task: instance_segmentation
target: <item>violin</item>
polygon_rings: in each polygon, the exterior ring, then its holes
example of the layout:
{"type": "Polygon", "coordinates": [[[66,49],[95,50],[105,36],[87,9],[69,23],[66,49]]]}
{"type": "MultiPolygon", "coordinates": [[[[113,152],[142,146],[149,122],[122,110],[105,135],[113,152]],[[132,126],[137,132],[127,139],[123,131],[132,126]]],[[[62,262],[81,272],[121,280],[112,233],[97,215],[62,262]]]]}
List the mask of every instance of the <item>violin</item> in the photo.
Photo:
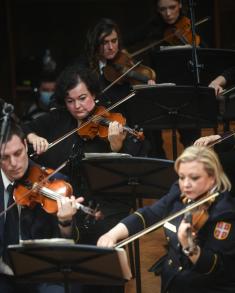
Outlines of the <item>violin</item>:
{"type": "MultiPolygon", "coordinates": [[[[54,214],[58,211],[57,202],[56,200],[61,198],[65,196],[70,197],[73,192],[72,186],[67,182],[61,179],[47,180],[48,176],[54,172],[52,169],[41,167],[35,165],[31,166],[27,175],[27,178],[22,180],[18,182],[14,191],[14,197],[17,204],[31,208],[35,208],[36,204],[40,204],[44,210],[48,213],[54,214]]],[[[76,208],[81,210],[87,214],[94,216],[95,214],[94,210],[79,203],[76,203],[76,208]]]]}
{"type": "MultiPolygon", "coordinates": [[[[191,27],[191,22],[189,18],[185,16],[182,16],[174,25],[170,26],[167,27],[164,32],[164,39],[171,45],[190,44],[192,45],[193,43],[191,27]]],[[[195,41],[197,47],[199,45],[201,40],[199,35],[196,35],[195,41]]]]}
{"type": "Polygon", "coordinates": [[[115,121],[116,121],[123,125],[123,129],[140,140],[143,140],[144,138],[143,132],[139,132],[125,125],[126,123],[126,119],[119,113],[113,113],[106,111],[105,107],[101,106],[97,106],[93,114],[92,119],[89,119],[89,123],[83,122],[79,128],[78,130],[78,134],[82,137],[92,139],[97,136],[98,136],[103,139],[107,139],[108,135],[108,127],[110,122],[115,121]]]}
{"type": "MultiPolygon", "coordinates": [[[[171,26],[171,30],[170,27],[165,33],[165,37],[159,40],[155,41],[144,47],[134,52],[130,55],[131,57],[132,58],[143,53],[152,48],[166,41],[167,43],[169,39],[174,41],[176,37],[177,44],[179,43],[179,38],[175,36],[178,34],[178,36],[182,35],[184,36],[185,34],[184,29],[191,31],[191,22],[190,24],[188,19],[188,22],[186,19],[185,24],[183,31],[182,29],[184,22],[183,20],[182,22],[181,29],[179,26],[177,31],[174,26],[171,26]]],[[[200,20],[195,23],[195,26],[197,26],[209,20],[209,17],[206,17],[200,20]]],[[[189,44],[192,44],[192,37],[189,36],[189,32],[187,35],[187,41],[190,41],[191,39],[191,43],[189,44]]],[[[196,45],[198,45],[201,43],[200,42],[199,38],[197,38],[196,45]]],[[[173,45],[176,45],[174,42],[173,41],[173,45]]]]}
{"type": "Polygon", "coordinates": [[[184,221],[191,224],[191,227],[188,228],[186,232],[187,232],[188,246],[188,255],[191,256],[197,253],[198,249],[196,244],[195,237],[194,238],[193,234],[195,235],[202,227],[207,221],[209,217],[209,215],[207,209],[208,208],[200,208],[203,206],[201,206],[194,212],[195,211],[185,213],[184,217],[184,221]]]}
{"type": "MultiPolygon", "coordinates": [[[[214,197],[206,202],[192,210],[188,211],[184,214],[184,221],[191,224],[191,227],[188,228],[186,232],[187,232],[188,245],[187,252],[189,256],[191,256],[197,253],[198,249],[197,244],[196,246],[195,236],[198,231],[204,226],[207,221],[209,217],[208,209],[214,201],[214,197]]],[[[183,202],[186,203],[188,199],[185,197],[184,199],[183,197],[183,202]]]]}
{"type": "MultiPolygon", "coordinates": [[[[83,122],[81,126],[77,128],[75,128],[64,135],[53,141],[54,142],[49,143],[48,150],[56,145],[65,139],[71,136],[72,134],[77,133],[80,129],[85,127],[91,123],[95,120],[99,120],[100,119],[98,118],[102,118],[101,115],[105,115],[107,113],[111,110],[123,103],[131,98],[136,94],[135,91],[133,91],[125,97],[115,103],[108,108],[106,110],[103,106],[102,111],[100,111],[100,116],[97,114],[91,117],[87,121],[83,122]]],[[[124,129],[138,138],[143,139],[144,139],[143,133],[141,132],[136,132],[138,131],[132,129],[127,126],[124,126],[124,129]]],[[[106,121],[106,137],[108,136],[108,132],[107,123],[109,123],[109,121],[106,121]]],[[[35,152],[30,154],[30,158],[38,155],[37,154],[36,152],[35,152]]],[[[103,123],[105,121],[103,118],[103,123]]],[[[94,124],[90,124],[93,126],[94,126],[94,124]]],[[[97,134],[97,132],[94,133],[97,134]]]]}
{"type": "Polygon", "coordinates": [[[143,83],[147,83],[149,79],[150,80],[156,80],[156,75],[154,70],[149,67],[143,65],[139,65],[129,72],[127,72],[134,64],[133,60],[132,60],[130,55],[126,52],[120,51],[118,53],[113,60],[109,60],[103,70],[104,75],[106,79],[110,82],[112,82],[118,79],[117,84],[121,84],[125,82],[129,82],[131,85],[143,83]],[[125,76],[119,80],[118,81],[119,76],[124,75],[125,73],[125,76]]]}

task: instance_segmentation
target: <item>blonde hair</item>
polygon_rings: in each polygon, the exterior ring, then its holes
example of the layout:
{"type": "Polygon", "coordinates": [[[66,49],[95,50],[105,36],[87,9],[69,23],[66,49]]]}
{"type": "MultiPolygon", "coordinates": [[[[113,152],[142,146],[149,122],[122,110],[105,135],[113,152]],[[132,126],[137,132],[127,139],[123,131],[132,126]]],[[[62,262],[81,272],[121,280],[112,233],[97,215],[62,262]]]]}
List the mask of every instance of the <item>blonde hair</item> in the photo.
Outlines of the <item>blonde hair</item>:
{"type": "Polygon", "coordinates": [[[216,191],[222,192],[226,190],[231,190],[231,184],[227,176],[224,172],[223,168],[216,153],[210,148],[202,146],[191,146],[187,148],[183,151],[183,152],[176,160],[174,165],[175,169],[175,170],[178,174],[179,167],[181,163],[195,161],[203,163],[205,171],[206,171],[209,176],[214,176],[216,185],[216,191]]]}

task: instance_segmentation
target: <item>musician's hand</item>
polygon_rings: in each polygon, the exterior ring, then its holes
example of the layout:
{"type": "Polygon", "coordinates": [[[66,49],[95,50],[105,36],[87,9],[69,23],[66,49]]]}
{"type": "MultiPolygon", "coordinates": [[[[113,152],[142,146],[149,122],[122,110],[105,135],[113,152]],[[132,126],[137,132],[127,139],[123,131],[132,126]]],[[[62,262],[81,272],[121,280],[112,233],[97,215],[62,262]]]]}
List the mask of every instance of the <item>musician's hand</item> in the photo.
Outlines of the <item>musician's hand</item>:
{"type": "Polygon", "coordinates": [[[221,138],[221,136],[219,135],[211,135],[209,136],[202,137],[198,139],[194,142],[195,147],[196,146],[206,146],[210,144],[211,143],[212,143],[221,138]]]}
{"type": "Polygon", "coordinates": [[[108,130],[108,139],[110,143],[110,146],[113,152],[117,152],[122,148],[123,142],[126,136],[126,132],[124,131],[123,127],[119,122],[115,121],[111,122],[110,122],[108,130]]]}
{"type": "Polygon", "coordinates": [[[74,196],[69,197],[63,196],[61,198],[57,200],[58,211],[57,214],[58,220],[61,222],[69,221],[71,220],[72,222],[73,215],[75,215],[77,211],[76,204],[77,203],[82,203],[84,200],[83,196],[76,199],[74,196]]]}
{"type": "Polygon", "coordinates": [[[191,261],[191,262],[195,264],[199,258],[201,253],[201,248],[197,245],[194,244],[196,233],[190,231],[191,235],[189,235],[189,228],[191,231],[191,223],[186,222],[186,221],[187,220],[183,219],[180,224],[177,234],[179,242],[184,250],[186,249],[188,250],[190,246],[190,242],[192,246],[193,244],[193,249],[191,246],[191,250],[193,251],[192,255],[188,255],[188,256],[191,261]]]}
{"type": "Polygon", "coordinates": [[[179,228],[178,229],[178,235],[177,233],[178,239],[182,247],[185,248],[189,246],[188,237],[188,232],[187,234],[188,229],[192,228],[191,227],[191,224],[187,222],[183,219],[180,224],[179,228]]]}
{"type": "Polygon", "coordinates": [[[223,87],[222,87],[219,85],[214,83],[210,83],[209,86],[209,87],[214,88],[215,92],[216,97],[217,96],[223,91],[223,87]]]}
{"type": "Polygon", "coordinates": [[[117,225],[113,227],[113,228],[103,235],[98,239],[97,246],[109,247],[113,247],[118,241],[119,240],[127,238],[129,234],[126,226],[122,223],[118,223],[117,225]]]}
{"type": "Polygon", "coordinates": [[[104,247],[113,247],[116,243],[112,237],[110,237],[109,233],[107,233],[103,235],[98,239],[97,246],[104,247]]]}
{"type": "Polygon", "coordinates": [[[48,148],[49,143],[48,142],[45,138],[39,136],[33,133],[31,133],[27,135],[27,139],[30,144],[32,144],[34,151],[38,154],[40,154],[46,151],[48,148]]]}
{"type": "Polygon", "coordinates": [[[155,85],[157,83],[153,80],[148,80],[147,84],[150,85],[155,85]]]}
{"type": "Polygon", "coordinates": [[[225,87],[227,83],[226,78],[225,80],[224,76],[220,75],[217,77],[212,81],[210,83],[208,86],[212,88],[214,88],[216,96],[218,95],[223,91],[223,87],[225,87]]]}

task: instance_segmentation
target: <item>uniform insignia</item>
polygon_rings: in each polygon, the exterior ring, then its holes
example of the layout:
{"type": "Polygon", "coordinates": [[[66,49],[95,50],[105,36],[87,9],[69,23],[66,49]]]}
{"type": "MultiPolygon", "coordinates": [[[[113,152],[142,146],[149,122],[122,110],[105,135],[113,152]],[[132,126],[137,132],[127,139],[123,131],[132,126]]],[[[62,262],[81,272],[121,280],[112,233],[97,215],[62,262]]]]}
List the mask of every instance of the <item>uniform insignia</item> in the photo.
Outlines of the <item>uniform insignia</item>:
{"type": "Polygon", "coordinates": [[[231,224],[226,222],[218,222],[216,225],[216,226],[214,230],[214,237],[219,240],[223,240],[227,238],[229,234],[231,228],[231,224]]]}
{"type": "Polygon", "coordinates": [[[175,233],[176,233],[177,229],[176,231],[176,226],[169,222],[167,222],[164,224],[164,228],[165,228],[175,233]]]}

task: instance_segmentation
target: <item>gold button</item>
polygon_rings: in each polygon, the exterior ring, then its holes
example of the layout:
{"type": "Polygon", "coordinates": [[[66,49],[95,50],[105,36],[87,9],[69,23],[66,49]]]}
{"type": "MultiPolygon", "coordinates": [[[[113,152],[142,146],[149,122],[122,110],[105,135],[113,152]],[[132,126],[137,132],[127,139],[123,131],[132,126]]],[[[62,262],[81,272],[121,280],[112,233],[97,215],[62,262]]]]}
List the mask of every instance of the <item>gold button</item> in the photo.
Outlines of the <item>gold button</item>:
{"type": "Polygon", "coordinates": [[[168,261],[168,265],[171,265],[173,263],[172,259],[169,259],[168,261]]]}
{"type": "Polygon", "coordinates": [[[178,266],[178,271],[182,271],[183,269],[183,267],[181,265],[179,268],[178,266]]]}
{"type": "Polygon", "coordinates": [[[167,236],[166,239],[169,243],[170,240],[170,237],[167,236]]]}

